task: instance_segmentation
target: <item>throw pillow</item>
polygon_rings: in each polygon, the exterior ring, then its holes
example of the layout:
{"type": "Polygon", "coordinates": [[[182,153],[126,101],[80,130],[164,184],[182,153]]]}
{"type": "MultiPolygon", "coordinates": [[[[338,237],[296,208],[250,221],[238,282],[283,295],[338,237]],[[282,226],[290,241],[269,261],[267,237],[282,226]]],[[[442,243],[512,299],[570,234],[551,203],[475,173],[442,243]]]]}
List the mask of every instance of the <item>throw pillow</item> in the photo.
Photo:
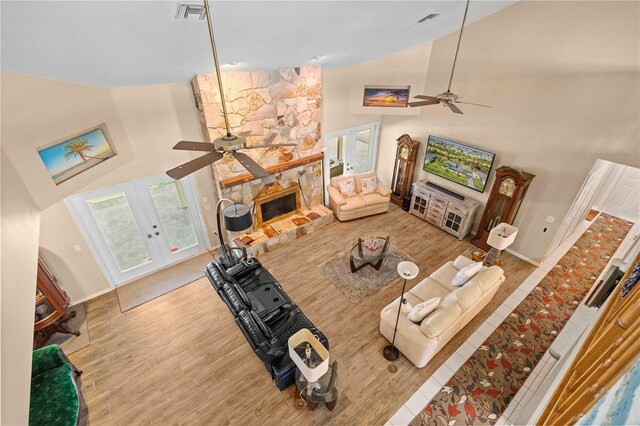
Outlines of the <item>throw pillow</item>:
{"type": "Polygon", "coordinates": [[[480,271],[482,267],[482,262],[475,262],[463,268],[456,274],[451,283],[452,286],[462,286],[480,271]]]}
{"type": "Polygon", "coordinates": [[[373,177],[366,178],[362,178],[361,181],[362,190],[361,193],[364,194],[370,194],[376,192],[378,187],[377,182],[377,177],[373,176],[373,177]]]}
{"type": "Polygon", "coordinates": [[[339,189],[342,196],[346,198],[355,196],[356,195],[355,186],[355,180],[352,178],[342,181],[338,182],[339,189]]]}
{"type": "Polygon", "coordinates": [[[408,315],[408,319],[414,323],[418,323],[422,322],[425,318],[439,306],[441,298],[439,297],[434,297],[413,307],[411,311],[408,315]]]}

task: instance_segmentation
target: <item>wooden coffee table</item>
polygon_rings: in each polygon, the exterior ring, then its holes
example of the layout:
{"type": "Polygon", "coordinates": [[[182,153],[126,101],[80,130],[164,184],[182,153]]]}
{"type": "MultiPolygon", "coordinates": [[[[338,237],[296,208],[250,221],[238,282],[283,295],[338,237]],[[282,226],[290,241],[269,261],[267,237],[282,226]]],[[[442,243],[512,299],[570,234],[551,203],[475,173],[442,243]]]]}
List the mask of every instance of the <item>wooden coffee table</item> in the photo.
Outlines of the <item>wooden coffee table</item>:
{"type": "Polygon", "coordinates": [[[372,266],[375,270],[379,270],[385,257],[386,257],[389,247],[389,236],[385,237],[375,237],[359,238],[357,244],[353,246],[350,252],[350,264],[351,272],[354,273],[367,265],[372,266]],[[356,263],[360,263],[360,265],[356,267],[356,263]]]}

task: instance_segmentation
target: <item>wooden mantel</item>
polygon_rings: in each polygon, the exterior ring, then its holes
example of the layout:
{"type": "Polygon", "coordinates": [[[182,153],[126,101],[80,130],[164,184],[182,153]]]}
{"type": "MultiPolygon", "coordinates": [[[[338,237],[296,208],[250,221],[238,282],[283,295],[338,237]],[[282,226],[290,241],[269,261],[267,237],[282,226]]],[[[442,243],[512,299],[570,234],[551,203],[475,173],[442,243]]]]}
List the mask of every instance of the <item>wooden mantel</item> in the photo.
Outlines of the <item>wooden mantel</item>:
{"type": "MultiPolygon", "coordinates": [[[[266,168],[266,171],[272,174],[276,174],[291,169],[309,164],[315,162],[323,160],[324,155],[322,152],[315,154],[291,161],[266,168]]],[[[221,185],[224,189],[228,188],[255,180],[254,176],[248,173],[229,178],[221,181],[221,185]]]]}

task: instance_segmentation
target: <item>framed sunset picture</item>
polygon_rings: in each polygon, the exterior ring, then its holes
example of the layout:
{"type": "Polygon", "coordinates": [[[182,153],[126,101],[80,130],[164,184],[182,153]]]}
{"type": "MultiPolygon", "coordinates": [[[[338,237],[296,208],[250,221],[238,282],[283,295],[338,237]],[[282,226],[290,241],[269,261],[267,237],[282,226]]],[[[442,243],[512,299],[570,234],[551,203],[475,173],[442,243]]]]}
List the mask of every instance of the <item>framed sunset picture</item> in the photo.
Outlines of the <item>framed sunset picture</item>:
{"type": "Polygon", "coordinates": [[[38,153],[51,177],[55,184],[57,185],[78,174],[116,155],[108,136],[108,132],[105,123],[98,126],[37,149],[38,153]]]}
{"type": "Polygon", "coordinates": [[[399,107],[403,108],[408,106],[410,86],[365,86],[364,95],[363,106],[368,107],[399,107]]]}

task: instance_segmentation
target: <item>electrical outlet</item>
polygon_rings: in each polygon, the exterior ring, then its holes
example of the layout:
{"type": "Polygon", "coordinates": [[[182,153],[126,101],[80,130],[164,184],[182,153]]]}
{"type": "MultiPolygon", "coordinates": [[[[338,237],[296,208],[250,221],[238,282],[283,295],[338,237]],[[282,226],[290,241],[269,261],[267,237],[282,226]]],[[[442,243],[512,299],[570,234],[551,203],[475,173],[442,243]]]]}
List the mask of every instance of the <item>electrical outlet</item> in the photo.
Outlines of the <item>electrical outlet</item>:
{"type": "Polygon", "coordinates": [[[553,216],[547,216],[546,218],[546,222],[549,223],[553,223],[555,219],[553,216]]]}
{"type": "Polygon", "coordinates": [[[74,245],[73,247],[76,252],[79,252],[83,250],[81,248],[80,245],[74,245]]]}

